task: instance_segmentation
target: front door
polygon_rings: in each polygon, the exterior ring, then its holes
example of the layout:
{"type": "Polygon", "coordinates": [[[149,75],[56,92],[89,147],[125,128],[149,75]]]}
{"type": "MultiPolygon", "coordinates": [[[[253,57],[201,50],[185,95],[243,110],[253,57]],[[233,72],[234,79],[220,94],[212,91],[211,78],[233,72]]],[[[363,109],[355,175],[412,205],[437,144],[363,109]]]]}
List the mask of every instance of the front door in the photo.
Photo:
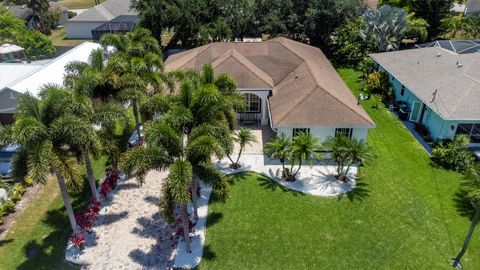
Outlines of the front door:
{"type": "Polygon", "coordinates": [[[409,121],[414,122],[418,122],[420,117],[422,107],[422,103],[420,102],[414,101],[412,107],[412,108],[410,116],[409,121]]]}

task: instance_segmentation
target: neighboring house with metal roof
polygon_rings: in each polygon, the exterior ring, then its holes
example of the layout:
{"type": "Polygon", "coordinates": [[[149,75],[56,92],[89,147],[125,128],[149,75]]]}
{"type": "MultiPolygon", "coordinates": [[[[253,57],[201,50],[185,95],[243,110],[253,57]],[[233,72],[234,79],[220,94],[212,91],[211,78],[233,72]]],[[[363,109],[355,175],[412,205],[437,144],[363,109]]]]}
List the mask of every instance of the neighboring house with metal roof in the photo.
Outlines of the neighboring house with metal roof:
{"type": "Polygon", "coordinates": [[[387,73],[393,86],[396,100],[405,101],[410,108],[409,121],[417,123],[421,123],[427,127],[432,138],[436,140],[452,139],[457,135],[464,134],[470,137],[470,146],[480,145],[480,54],[457,54],[451,51],[437,47],[424,48],[373,54],[371,56],[379,66],[380,71],[387,73]]]}
{"type": "Polygon", "coordinates": [[[137,15],[136,11],[135,11],[130,8],[131,2],[130,0],[108,0],[93,7],[70,19],[66,24],[66,28],[67,38],[72,39],[92,39],[92,30],[108,22],[121,15],[137,15]]]}
{"type": "Polygon", "coordinates": [[[467,0],[465,11],[465,15],[467,16],[474,15],[478,15],[480,12],[480,0],[467,0]]]}
{"type": "Polygon", "coordinates": [[[438,40],[436,41],[420,44],[415,45],[415,48],[420,48],[437,47],[449,50],[455,53],[460,54],[476,53],[480,52],[480,40],[438,40]]]}
{"type": "Polygon", "coordinates": [[[80,45],[58,57],[43,65],[27,64],[0,64],[0,120],[4,124],[10,124],[13,120],[13,115],[15,111],[17,97],[19,93],[28,93],[38,96],[41,89],[45,84],[52,84],[63,85],[65,70],[65,66],[72,61],[79,61],[88,62],[91,51],[102,46],[92,42],[85,42],[80,45]]]}
{"type": "Polygon", "coordinates": [[[358,104],[357,100],[320,49],[285,38],[276,38],[263,42],[223,42],[213,43],[172,55],[165,61],[165,70],[170,71],[178,69],[185,70],[190,69],[201,70],[204,64],[210,63],[213,67],[216,74],[227,73],[235,78],[240,92],[244,94],[247,104],[247,111],[238,114],[240,123],[258,123],[262,125],[270,125],[272,129],[291,137],[302,131],[309,132],[323,140],[330,136],[337,136],[342,134],[360,139],[366,140],[368,129],[376,126],[364,109],[358,104]]]}

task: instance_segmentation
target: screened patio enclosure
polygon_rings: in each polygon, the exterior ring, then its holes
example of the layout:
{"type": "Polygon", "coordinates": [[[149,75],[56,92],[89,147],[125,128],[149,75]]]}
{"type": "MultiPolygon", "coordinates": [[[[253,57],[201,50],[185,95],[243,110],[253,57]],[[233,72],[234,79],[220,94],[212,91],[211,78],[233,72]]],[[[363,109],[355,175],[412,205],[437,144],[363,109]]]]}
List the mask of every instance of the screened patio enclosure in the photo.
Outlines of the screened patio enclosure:
{"type": "Polygon", "coordinates": [[[101,25],[91,31],[93,40],[98,41],[100,40],[102,36],[106,33],[124,33],[129,32],[134,30],[137,24],[137,15],[121,15],[101,25]]]}

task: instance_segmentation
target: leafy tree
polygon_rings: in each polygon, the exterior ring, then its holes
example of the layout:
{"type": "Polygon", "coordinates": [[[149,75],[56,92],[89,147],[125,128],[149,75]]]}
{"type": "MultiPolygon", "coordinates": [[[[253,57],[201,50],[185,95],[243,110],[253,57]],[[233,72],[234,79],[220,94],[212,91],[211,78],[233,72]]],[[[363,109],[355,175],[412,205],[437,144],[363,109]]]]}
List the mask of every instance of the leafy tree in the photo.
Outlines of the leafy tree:
{"type": "Polygon", "coordinates": [[[447,30],[450,34],[450,38],[454,38],[457,35],[458,31],[462,30],[464,24],[462,23],[464,22],[461,15],[450,15],[442,20],[442,24],[449,30],[447,30]]]}
{"type": "Polygon", "coordinates": [[[214,22],[200,27],[199,33],[200,37],[200,43],[205,44],[212,42],[225,41],[229,41],[229,40],[232,36],[232,32],[229,26],[225,20],[226,19],[220,18],[214,22]]]}
{"type": "Polygon", "coordinates": [[[426,0],[418,1],[412,1],[412,7],[411,12],[415,12],[416,17],[425,19],[429,25],[428,32],[428,39],[433,39],[437,37],[445,31],[445,26],[442,22],[450,13],[453,6],[454,0],[426,0]]]}
{"type": "Polygon", "coordinates": [[[25,23],[7,10],[0,7],[0,43],[14,43],[24,48],[28,60],[37,60],[47,58],[53,56],[55,53],[55,48],[50,39],[41,33],[26,28],[25,23]]]}
{"type": "Polygon", "coordinates": [[[343,64],[352,65],[356,64],[366,57],[367,53],[375,50],[374,40],[370,37],[364,37],[362,34],[365,29],[365,24],[361,16],[348,21],[345,25],[338,28],[334,34],[335,43],[334,44],[334,54],[336,61],[337,61],[343,64]]]}
{"type": "Polygon", "coordinates": [[[269,156],[270,159],[279,159],[282,165],[282,177],[286,177],[285,162],[288,158],[291,145],[291,140],[286,137],[285,134],[281,133],[281,135],[276,137],[275,139],[270,141],[266,144],[264,148],[265,154],[269,156]]]}
{"type": "Polygon", "coordinates": [[[346,0],[342,1],[332,0],[313,0],[308,2],[308,6],[304,13],[305,19],[303,23],[304,31],[306,35],[309,39],[311,44],[317,45],[320,44],[324,44],[329,40],[331,33],[350,19],[354,18],[361,14],[361,12],[364,7],[363,1],[357,0],[346,0]]]}
{"type": "Polygon", "coordinates": [[[364,19],[366,24],[366,29],[363,34],[367,37],[372,37],[376,40],[379,51],[397,50],[403,37],[407,31],[408,25],[406,18],[407,14],[405,10],[387,5],[384,5],[377,10],[369,12],[364,15],[364,19]]]}
{"type": "Polygon", "coordinates": [[[469,16],[464,19],[462,25],[466,35],[472,38],[477,39],[475,38],[480,38],[480,15],[475,15],[477,16],[469,16]]]}
{"type": "Polygon", "coordinates": [[[461,259],[466,252],[475,229],[475,228],[479,221],[480,217],[480,166],[477,165],[472,169],[468,172],[467,176],[463,180],[461,188],[467,199],[469,199],[472,206],[474,210],[473,216],[471,220],[471,224],[468,231],[461,250],[458,254],[452,261],[452,265],[458,268],[462,268],[460,263],[461,259]]]}
{"type": "Polygon", "coordinates": [[[239,152],[236,161],[233,161],[230,156],[229,154],[228,157],[230,159],[231,163],[230,167],[231,167],[235,169],[241,168],[240,167],[239,161],[244,148],[247,144],[250,145],[258,140],[256,138],[255,136],[251,131],[250,129],[246,128],[240,128],[240,130],[235,133],[234,137],[234,141],[238,143],[240,148],[239,147],[239,152]]]}
{"type": "Polygon", "coordinates": [[[422,42],[426,40],[428,35],[428,29],[429,25],[427,21],[424,19],[415,17],[415,13],[412,12],[407,15],[406,18],[408,25],[406,33],[406,37],[410,38],[414,38],[422,42]]]}

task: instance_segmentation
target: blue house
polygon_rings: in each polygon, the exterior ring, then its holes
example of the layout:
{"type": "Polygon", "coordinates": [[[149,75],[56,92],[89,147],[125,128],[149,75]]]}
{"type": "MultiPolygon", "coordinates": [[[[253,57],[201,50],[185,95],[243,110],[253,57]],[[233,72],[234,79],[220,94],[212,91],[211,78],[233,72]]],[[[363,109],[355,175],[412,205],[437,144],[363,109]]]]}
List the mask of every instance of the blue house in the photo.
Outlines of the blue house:
{"type": "Polygon", "coordinates": [[[396,101],[405,101],[411,110],[407,120],[417,123],[421,123],[429,129],[430,137],[435,140],[452,139],[456,136],[462,134],[467,135],[470,139],[470,146],[480,146],[480,53],[458,54],[451,51],[436,47],[372,54],[371,56],[378,65],[378,69],[387,74],[394,89],[394,93],[396,101]]]}

